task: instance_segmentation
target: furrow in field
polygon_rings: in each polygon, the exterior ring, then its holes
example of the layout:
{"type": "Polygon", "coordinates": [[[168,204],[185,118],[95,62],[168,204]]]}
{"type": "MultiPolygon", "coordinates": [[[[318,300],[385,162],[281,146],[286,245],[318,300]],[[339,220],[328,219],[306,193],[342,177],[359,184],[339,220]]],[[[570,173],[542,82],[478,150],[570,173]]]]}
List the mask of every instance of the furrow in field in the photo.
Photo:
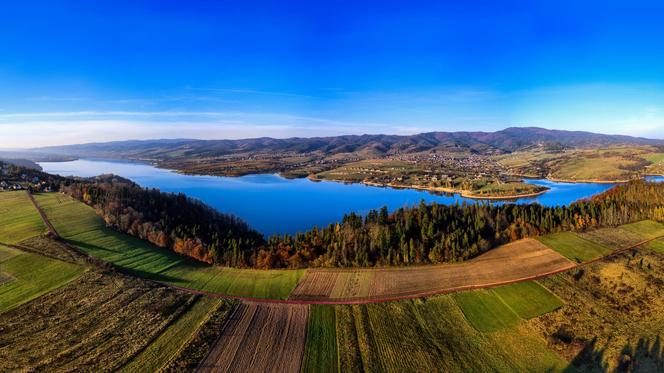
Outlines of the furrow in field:
{"type": "Polygon", "coordinates": [[[471,261],[464,263],[414,267],[345,270],[309,269],[290,296],[290,300],[324,300],[329,301],[385,299],[408,296],[428,295],[516,281],[571,268],[575,265],[559,254],[534,239],[524,239],[492,250],[471,261]]]}
{"type": "Polygon", "coordinates": [[[275,372],[299,372],[304,351],[309,310],[307,305],[262,304],[264,303],[242,303],[235,312],[227,324],[221,337],[206,358],[199,367],[199,372],[244,372],[248,371],[275,372]]]}

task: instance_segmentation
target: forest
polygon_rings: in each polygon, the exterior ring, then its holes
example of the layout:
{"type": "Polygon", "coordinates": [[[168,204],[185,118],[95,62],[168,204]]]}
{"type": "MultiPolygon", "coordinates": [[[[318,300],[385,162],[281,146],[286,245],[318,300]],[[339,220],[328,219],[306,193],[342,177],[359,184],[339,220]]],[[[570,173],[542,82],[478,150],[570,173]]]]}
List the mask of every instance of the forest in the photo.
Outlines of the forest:
{"type": "Polygon", "coordinates": [[[398,209],[390,214],[386,207],[371,211],[364,217],[353,213],[347,214],[341,222],[294,235],[273,236],[266,239],[238,218],[224,214],[182,194],[170,194],[143,188],[127,180],[111,177],[86,181],[78,181],[62,187],[66,193],[94,207],[110,227],[204,262],[243,268],[361,267],[456,262],[469,259],[496,247],[522,238],[562,231],[582,231],[590,228],[620,225],[645,219],[664,220],[664,184],[635,181],[615,187],[592,198],[579,201],[569,206],[545,207],[538,204],[519,205],[486,203],[446,205],[420,203],[418,207],[398,209]]]}

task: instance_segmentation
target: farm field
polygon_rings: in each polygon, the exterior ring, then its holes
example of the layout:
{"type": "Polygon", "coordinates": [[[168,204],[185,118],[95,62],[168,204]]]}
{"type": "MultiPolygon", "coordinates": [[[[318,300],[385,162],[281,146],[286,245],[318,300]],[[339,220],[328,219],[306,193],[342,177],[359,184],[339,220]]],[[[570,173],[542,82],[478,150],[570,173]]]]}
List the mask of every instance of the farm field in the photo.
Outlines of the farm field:
{"type": "Polygon", "coordinates": [[[162,333],[145,349],[131,360],[128,364],[122,367],[121,372],[156,372],[167,366],[171,360],[175,358],[178,353],[194,335],[206,320],[210,313],[214,311],[223,301],[213,299],[205,297],[198,297],[191,307],[182,314],[162,333]]]}
{"type": "Polygon", "coordinates": [[[193,296],[149,284],[144,281],[126,276],[104,274],[88,270],[84,275],[71,283],[10,311],[0,315],[0,367],[0,371],[12,371],[20,368],[27,371],[68,371],[85,370],[89,371],[116,370],[142,349],[180,314],[189,308],[193,296]]]}
{"type": "Polygon", "coordinates": [[[253,303],[241,303],[231,316],[222,336],[199,367],[200,372],[246,372],[249,368],[254,371],[300,372],[305,347],[307,323],[310,309],[305,305],[264,304],[253,303]]]}
{"type": "Polygon", "coordinates": [[[367,371],[385,372],[396,371],[418,371],[453,372],[486,371],[510,372],[519,371],[560,371],[568,364],[548,348],[544,339],[521,325],[517,325],[492,333],[480,333],[468,323],[452,297],[445,295],[428,299],[349,306],[335,306],[336,312],[340,370],[344,372],[367,371]]]}
{"type": "Polygon", "coordinates": [[[236,296],[286,299],[305,270],[244,270],[206,265],[179,255],[169,250],[156,247],[145,241],[106,228],[102,219],[96,215],[92,208],[63,195],[51,193],[35,195],[36,199],[51,221],[58,233],[70,243],[91,255],[110,262],[119,267],[130,271],[144,277],[188,288],[236,296]]]}
{"type": "Polygon", "coordinates": [[[561,254],[569,259],[579,263],[597,258],[607,254],[615,249],[612,247],[603,245],[595,242],[571,232],[562,232],[538,237],[537,239],[545,245],[550,248],[561,254]]]}
{"type": "Polygon", "coordinates": [[[506,328],[515,325],[519,322],[519,316],[494,292],[490,289],[482,289],[474,291],[455,293],[453,297],[466,318],[473,327],[481,332],[491,332],[506,328]]]}
{"type": "Polygon", "coordinates": [[[613,250],[631,246],[649,238],[645,235],[637,232],[630,231],[621,227],[617,227],[615,228],[604,228],[578,233],[579,236],[586,239],[603,245],[612,248],[613,250]]]}
{"type": "Polygon", "coordinates": [[[471,325],[480,332],[492,332],[514,326],[521,320],[531,319],[555,310],[563,305],[562,301],[536,281],[528,281],[489,289],[485,289],[456,293],[452,296],[471,325]]]}
{"type": "Polygon", "coordinates": [[[529,281],[498,287],[491,290],[498,296],[518,315],[523,319],[531,319],[555,310],[563,306],[563,302],[551,292],[540,284],[538,281],[529,281]]]}
{"type": "Polygon", "coordinates": [[[412,267],[344,270],[311,269],[307,271],[291,294],[290,299],[307,300],[317,299],[332,300],[380,299],[384,298],[402,296],[430,295],[437,292],[444,292],[463,287],[470,287],[477,284],[505,282],[543,273],[571,268],[574,264],[536,240],[524,239],[492,250],[472,260],[463,263],[412,267]],[[339,292],[335,289],[355,289],[352,291],[339,292]]]}
{"type": "Polygon", "coordinates": [[[3,279],[0,283],[0,313],[5,312],[65,284],[80,275],[85,270],[81,266],[48,258],[38,255],[0,246],[0,271],[3,279]]]}
{"type": "Polygon", "coordinates": [[[12,244],[17,243],[28,238],[39,235],[44,232],[46,228],[43,223],[37,211],[24,191],[18,191],[14,192],[0,192],[0,242],[12,244]]]}
{"type": "Polygon", "coordinates": [[[338,353],[337,346],[336,323],[335,309],[333,306],[311,305],[307,331],[306,345],[302,367],[302,372],[338,372],[338,367],[337,359],[338,353]]]}

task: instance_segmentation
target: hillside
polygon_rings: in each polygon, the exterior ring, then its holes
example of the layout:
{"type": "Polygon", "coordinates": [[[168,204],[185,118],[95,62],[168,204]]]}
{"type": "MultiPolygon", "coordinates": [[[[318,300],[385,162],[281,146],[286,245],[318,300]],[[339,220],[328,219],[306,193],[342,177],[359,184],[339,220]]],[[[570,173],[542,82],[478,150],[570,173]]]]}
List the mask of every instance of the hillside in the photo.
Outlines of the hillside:
{"type": "Polygon", "coordinates": [[[105,157],[167,160],[188,157],[215,157],[232,154],[263,152],[317,153],[328,155],[347,153],[357,153],[380,157],[389,155],[430,151],[447,151],[454,150],[484,153],[506,153],[542,145],[569,147],[586,147],[628,145],[664,145],[664,140],[657,140],[626,136],[598,134],[589,132],[552,130],[534,127],[514,127],[495,132],[432,132],[406,136],[390,135],[356,135],[325,137],[274,139],[269,137],[237,140],[198,140],[188,139],[127,141],[46,147],[31,150],[41,153],[69,155],[83,157],[105,157]]]}

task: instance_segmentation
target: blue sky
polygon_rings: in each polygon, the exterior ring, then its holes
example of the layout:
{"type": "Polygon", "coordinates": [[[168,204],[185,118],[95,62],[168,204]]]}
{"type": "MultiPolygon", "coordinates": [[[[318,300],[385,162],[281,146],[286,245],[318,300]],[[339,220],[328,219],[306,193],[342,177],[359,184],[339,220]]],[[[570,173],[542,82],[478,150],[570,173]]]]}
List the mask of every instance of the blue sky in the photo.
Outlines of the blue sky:
{"type": "Polygon", "coordinates": [[[476,1],[459,2],[425,1],[300,1],[59,1],[5,2],[0,13],[0,147],[22,147],[126,139],[165,138],[219,138],[313,136],[371,133],[409,134],[427,131],[496,130],[511,126],[536,126],[664,138],[664,7],[656,2],[476,1]]]}

